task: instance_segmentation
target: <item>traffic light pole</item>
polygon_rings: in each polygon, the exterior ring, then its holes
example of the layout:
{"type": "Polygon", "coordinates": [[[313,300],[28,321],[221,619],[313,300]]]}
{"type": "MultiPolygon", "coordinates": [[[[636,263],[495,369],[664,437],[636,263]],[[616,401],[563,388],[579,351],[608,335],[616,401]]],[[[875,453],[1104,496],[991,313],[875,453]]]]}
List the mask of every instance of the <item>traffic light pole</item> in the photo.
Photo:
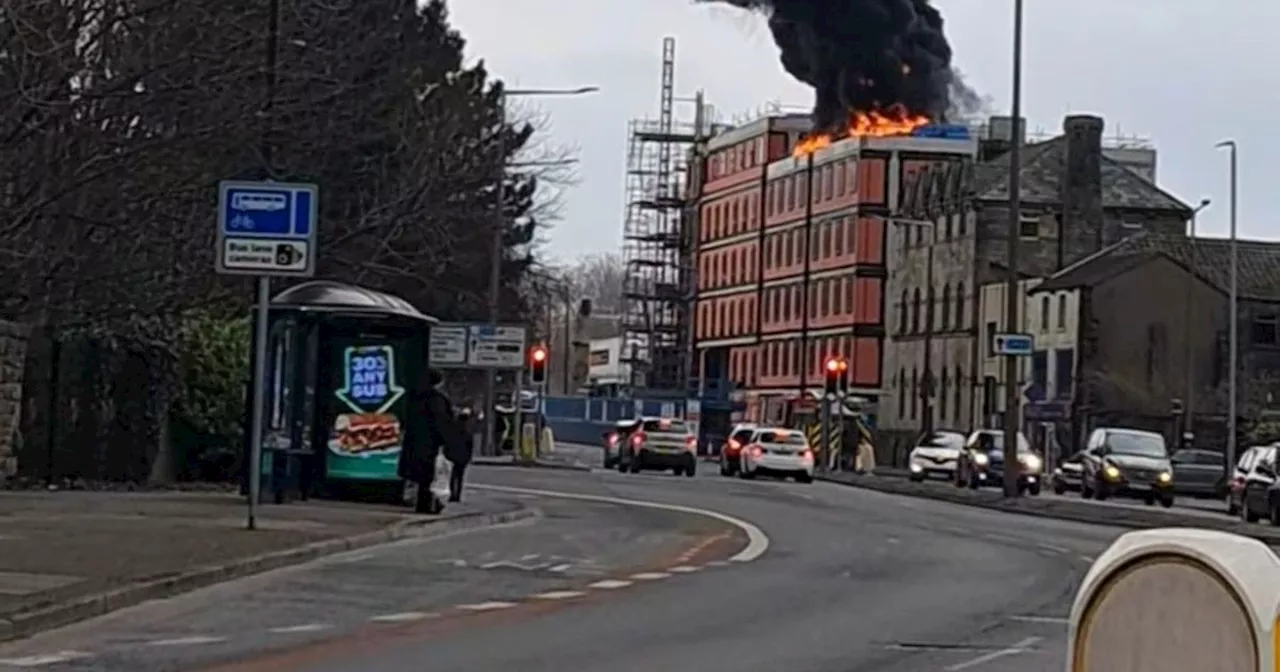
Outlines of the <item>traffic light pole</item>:
{"type": "Polygon", "coordinates": [[[822,404],[820,417],[821,427],[821,447],[817,457],[819,469],[824,472],[827,470],[831,440],[831,411],[832,397],[824,391],[822,398],[822,404]]]}

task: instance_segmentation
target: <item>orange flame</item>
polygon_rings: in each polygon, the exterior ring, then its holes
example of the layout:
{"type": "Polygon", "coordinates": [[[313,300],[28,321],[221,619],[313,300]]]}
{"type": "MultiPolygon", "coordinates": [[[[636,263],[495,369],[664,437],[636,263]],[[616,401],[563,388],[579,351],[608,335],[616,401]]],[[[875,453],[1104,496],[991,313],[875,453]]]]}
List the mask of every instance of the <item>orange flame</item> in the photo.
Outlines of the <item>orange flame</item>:
{"type": "Polygon", "coordinates": [[[831,145],[835,141],[844,137],[890,137],[910,135],[915,130],[932,122],[927,116],[909,114],[906,109],[899,105],[894,105],[883,111],[853,112],[843,136],[838,138],[828,134],[818,134],[803,138],[796,144],[792,155],[796,157],[806,156],[831,145]]]}

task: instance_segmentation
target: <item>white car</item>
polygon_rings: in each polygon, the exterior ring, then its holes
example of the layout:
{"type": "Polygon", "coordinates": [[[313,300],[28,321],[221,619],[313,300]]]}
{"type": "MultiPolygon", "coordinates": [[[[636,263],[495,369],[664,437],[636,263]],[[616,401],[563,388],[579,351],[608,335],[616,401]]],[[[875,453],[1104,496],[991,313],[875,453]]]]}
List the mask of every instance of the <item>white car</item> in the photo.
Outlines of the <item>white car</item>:
{"type": "Polygon", "coordinates": [[[646,417],[640,419],[621,448],[617,470],[632,473],[638,473],[645,470],[670,470],[676,475],[695,476],[698,462],[696,437],[686,423],[681,419],[662,417],[646,417]]]}
{"type": "Polygon", "coordinates": [[[812,483],[814,475],[814,454],[803,432],[784,428],[757,428],[741,450],[738,474],[740,478],[752,479],[759,475],[772,475],[785,478],[792,477],[802,483],[812,483]]]}
{"type": "Polygon", "coordinates": [[[939,430],[922,436],[916,446],[909,454],[908,463],[910,480],[918,482],[934,477],[942,477],[952,481],[954,477],[960,455],[965,446],[966,435],[957,431],[939,430]]]}

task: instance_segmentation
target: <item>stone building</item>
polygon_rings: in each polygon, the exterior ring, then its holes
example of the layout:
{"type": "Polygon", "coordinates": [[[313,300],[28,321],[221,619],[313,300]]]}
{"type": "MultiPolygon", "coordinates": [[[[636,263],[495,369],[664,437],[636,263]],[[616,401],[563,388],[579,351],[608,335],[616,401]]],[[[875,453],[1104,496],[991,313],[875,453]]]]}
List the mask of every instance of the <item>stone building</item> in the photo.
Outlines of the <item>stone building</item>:
{"type": "MultiPolygon", "coordinates": [[[[891,258],[887,290],[889,336],[886,347],[886,392],[881,405],[880,426],[903,437],[929,426],[965,430],[984,424],[981,409],[985,339],[979,313],[981,287],[1005,279],[1009,225],[1008,185],[1010,166],[1007,142],[985,143],[976,160],[941,163],[920,172],[906,184],[889,245],[891,258]]],[[[1022,278],[1045,277],[1139,231],[1182,236],[1192,208],[1155,186],[1149,178],[1109,155],[1103,144],[1104,121],[1096,116],[1067,116],[1060,136],[1025,146],[1020,157],[1021,198],[1018,269],[1022,278]]]]}

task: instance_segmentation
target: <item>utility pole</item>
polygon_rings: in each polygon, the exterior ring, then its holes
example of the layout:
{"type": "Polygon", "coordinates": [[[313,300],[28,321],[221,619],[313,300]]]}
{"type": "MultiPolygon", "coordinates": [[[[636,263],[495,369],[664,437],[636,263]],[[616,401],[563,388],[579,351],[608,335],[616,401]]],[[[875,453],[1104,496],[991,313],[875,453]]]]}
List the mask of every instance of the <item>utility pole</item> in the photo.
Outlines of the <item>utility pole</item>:
{"type": "MultiPolygon", "coordinates": [[[[1017,330],[1021,294],[1019,284],[1018,258],[1021,230],[1021,184],[1020,173],[1023,136],[1022,105],[1022,80],[1023,0],[1014,0],[1012,97],[1011,114],[1013,118],[1014,130],[1009,156],[1009,215],[1007,236],[1006,331],[1011,332],[1017,330]]],[[[1019,356],[1007,353],[1004,364],[1005,393],[1004,426],[1004,452],[1003,488],[1006,497],[1016,497],[1018,480],[1019,396],[1018,382],[1019,356]]]]}
{"type": "MultiPolygon", "coordinates": [[[[1197,223],[1199,213],[1211,204],[1210,198],[1201,200],[1198,206],[1192,210],[1189,220],[1189,258],[1188,263],[1190,271],[1187,275],[1185,288],[1186,304],[1184,316],[1184,353],[1185,357],[1184,368],[1185,376],[1183,434],[1194,434],[1194,398],[1196,382],[1193,345],[1194,295],[1195,280],[1198,274],[1197,223]]],[[[1235,466],[1229,463],[1228,470],[1235,466]]],[[[1180,447],[1182,437],[1178,437],[1180,447]]]]}
{"type": "Polygon", "coordinates": [[[1235,140],[1227,140],[1220,143],[1215,147],[1229,149],[1229,247],[1230,251],[1229,334],[1228,430],[1225,464],[1229,470],[1235,465],[1237,450],[1239,341],[1238,326],[1238,273],[1239,269],[1237,208],[1238,202],[1238,146],[1235,140]]]}

